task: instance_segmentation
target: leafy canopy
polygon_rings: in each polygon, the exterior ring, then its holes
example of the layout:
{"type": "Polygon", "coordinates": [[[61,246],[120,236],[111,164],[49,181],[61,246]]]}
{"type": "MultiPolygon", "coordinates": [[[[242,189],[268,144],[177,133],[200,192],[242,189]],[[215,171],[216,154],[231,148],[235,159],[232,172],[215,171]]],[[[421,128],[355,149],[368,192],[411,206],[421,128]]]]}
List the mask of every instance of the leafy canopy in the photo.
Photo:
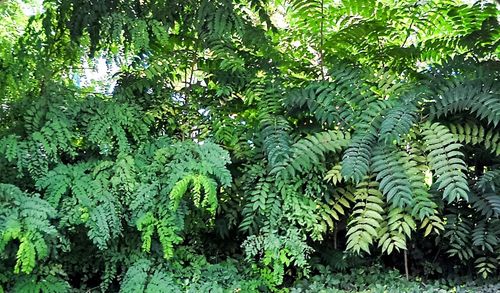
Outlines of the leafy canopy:
{"type": "Polygon", "coordinates": [[[96,289],[106,292],[224,292],[286,291],[289,286],[299,290],[319,290],[319,281],[330,269],[341,270],[369,256],[384,254],[402,269],[401,254],[409,258],[414,272],[474,271],[485,278],[498,274],[500,255],[500,131],[499,9],[487,0],[469,5],[458,0],[398,1],[306,1],[216,0],[162,1],[46,0],[27,17],[19,0],[0,5],[5,23],[0,32],[0,292],[86,292],[96,289]]]}

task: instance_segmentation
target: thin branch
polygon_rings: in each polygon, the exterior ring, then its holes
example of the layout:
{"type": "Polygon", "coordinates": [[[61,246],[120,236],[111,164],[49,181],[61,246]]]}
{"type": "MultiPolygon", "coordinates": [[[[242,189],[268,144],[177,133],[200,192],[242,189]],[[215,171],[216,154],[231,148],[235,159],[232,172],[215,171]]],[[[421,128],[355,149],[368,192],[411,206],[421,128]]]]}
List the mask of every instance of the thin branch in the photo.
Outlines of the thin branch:
{"type": "MultiPolygon", "coordinates": [[[[414,22],[415,18],[412,18],[412,19],[409,26],[407,30],[407,34],[405,39],[401,47],[404,48],[405,45],[411,34],[411,30],[414,24],[414,22]]],[[[418,6],[418,2],[417,2],[413,5],[413,9],[414,11],[417,6],[418,6]]]]}
{"type": "Polygon", "coordinates": [[[409,272],[408,263],[407,250],[404,250],[404,260],[405,272],[406,280],[410,279],[409,278],[409,272]]]}
{"type": "Polygon", "coordinates": [[[411,34],[411,30],[414,23],[414,18],[412,18],[411,22],[408,28],[406,37],[402,45],[401,46],[403,49],[405,46],[405,45],[411,34]]]}

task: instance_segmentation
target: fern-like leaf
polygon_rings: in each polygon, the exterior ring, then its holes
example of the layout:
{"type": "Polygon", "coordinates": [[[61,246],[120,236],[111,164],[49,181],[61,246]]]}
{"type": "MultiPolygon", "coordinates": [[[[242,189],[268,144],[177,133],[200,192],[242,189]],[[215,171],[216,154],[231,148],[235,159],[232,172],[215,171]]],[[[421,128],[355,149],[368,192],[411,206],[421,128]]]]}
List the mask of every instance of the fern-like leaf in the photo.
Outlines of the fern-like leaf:
{"type": "Polygon", "coordinates": [[[122,293],[127,293],[144,292],[147,284],[148,274],[152,263],[148,260],[143,259],[138,261],[132,266],[128,270],[121,284],[120,291],[122,293]]]}
{"type": "Polygon", "coordinates": [[[412,185],[409,177],[406,172],[409,168],[411,163],[407,154],[398,150],[394,147],[388,146],[378,146],[374,149],[372,161],[372,170],[377,174],[376,179],[380,184],[381,191],[386,197],[388,202],[394,207],[404,208],[405,207],[412,207],[414,203],[412,191],[412,185]]]}
{"type": "Polygon", "coordinates": [[[305,173],[311,170],[315,166],[324,161],[327,153],[330,152],[338,152],[343,148],[347,146],[350,138],[349,133],[343,133],[339,131],[328,131],[326,132],[320,132],[302,139],[293,144],[291,150],[292,154],[289,160],[285,161],[271,171],[271,174],[277,173],[279,175],[285,178],[289,178],[294,177],[297,173],[305,173]]]}
{"type": "Polygon", "coordinates": [[[12,292],[40,293],[62,293],[69,292],[70,288],[69,284],[65,281],[61,279],[54,276],[50,276],[39,278],[36,276],[25,276],[27,277],[22,277],[17,280],[13,288],[12,287],[12,292]]]}
{"type": "Polygon", "coordinates": [[[500,188],[500,169],[491,169],[493,170],[488,170],[477,180],[476,184],[479,189],[484,192],[485,191],[489,190],[494,191],[496,191],[499,186],[500,188]]]}
{"type": "Polygon", "coordinates": [[[444,237],[449,239],[450,248],[446,251],[452,256],[456,255],[463,261],[471,259],[474,255],[472,248],[472,229],[471,224],[468,220],[463,218],[455,214],[446,215],[447,222],[443,236],[444,237]]]}
{"type": "Polygon", "coordinates": [[[379,142],[383,142],[387,144],[393,142],[393,141],[400,142],[403,136],[407,134],[410,130],[413,125],[416,121],[417,108],[414,104],[408,103],[393,108],[388,111],[387,115],[384,120],[381,124],[379,138],[378,137],[379,142]]]}
{"type": "Polygon", "coordinates": [[[487,119],[488,123],[493,124],[495,127],[500,121],[500,87],[497,81],[492,79],[482,78],[471,80],[462,80],[458,78],[452,78],[442,82],[436,90],[435,102],[431,107],[431,117],[438,117],[461,111],[469,111],[481,119],[487,119]]]}
{"type": "Polygon", "coordinates": [[[406,239],[411,238],[411,234],[416,228],[416,224],[411,216],[399,208],[391,208],[388,213],[379,231],[379,237],[378,245],[381,249],[383,253],[391,254],[394,249],[398,250],[407,250],[406,239]]]}
{"type": "Polygon", "coordinates": [[[349,146],[345,151],[343,155],[342,162],[342,170],[341,175],[347,180],[352,180],[356,183],[360,182],[364,178],[368,172],[371,161],[371,155],[372,149],[376,141],[376,136],[369,132],[361,134],[355,134],[352,138],[351,142],[349,146]]]}
{"type": "Polygon", "coordinates": [[[450,131],[444,126],[438,123],[428,123],[424,125],[425,130],[422,133],[425,138],[424,142],[426,146],[427,155],[429,163],[437,178],[435,183],[438,189],[443,190],[443,198],[450,202],[460,199],[467,200],[469,189],[465,175],[466,167],[464,161],[460,158],[464,156],[459,149],[463,146],[457,143],[450,131]]]}
{"type": "Polygon", "coordinates": [[[368,182],[362,181],[357,187],[355,194],[356,198],[355,199],[356,203],[353,209],[352,217],[348,224],[347,236],[348,236],[346,249],[358,253],[362,251],[370,254],[370,245],[372,245],[379,234],[378,230],[379,230],[384,219],[382,215],[384,211],[382,207],[383,203],[382,197],[383,196],[379,189],[378,183],[372,181],[368,182]]]}
{"type": "Polygon", "coordinates": [[[476,145],[480,144],[484,146],[488,150],[496,155],[500,155],[500,133],[492,129],[487,130],[482,126],[478,124],[470,122],[463,124],[449,124],[448,127],[455,137],[459,142],[472,145],[476,145]]]}

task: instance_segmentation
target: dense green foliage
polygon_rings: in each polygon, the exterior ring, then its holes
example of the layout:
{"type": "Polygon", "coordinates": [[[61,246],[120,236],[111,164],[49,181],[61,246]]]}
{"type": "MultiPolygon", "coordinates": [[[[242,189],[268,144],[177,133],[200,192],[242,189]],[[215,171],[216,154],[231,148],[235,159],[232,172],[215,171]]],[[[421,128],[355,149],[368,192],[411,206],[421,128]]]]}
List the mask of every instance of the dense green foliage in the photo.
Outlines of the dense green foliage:
{"type": "Polygon", "coordinates": [[[497,278],[500,268],[500,13],[495,4],[486,1],[468,5],[458,0],[397,1],[387,0],[303,1],[221,0],[155,1],[109,0],[46,0],[41,11],[28,18],[17,1],[0,2],[4,24],[0,31],[0,292],[347,292],[437,292],[468,280],[471,292],[497,290],[495,286],[480,283],[497,278]],[[403,280],[398,272],[374,264],[381,263],[409,273],[415,280],[403,280]],[[451,281],[424,285],[419,280],[443,277],[451,281]]]}

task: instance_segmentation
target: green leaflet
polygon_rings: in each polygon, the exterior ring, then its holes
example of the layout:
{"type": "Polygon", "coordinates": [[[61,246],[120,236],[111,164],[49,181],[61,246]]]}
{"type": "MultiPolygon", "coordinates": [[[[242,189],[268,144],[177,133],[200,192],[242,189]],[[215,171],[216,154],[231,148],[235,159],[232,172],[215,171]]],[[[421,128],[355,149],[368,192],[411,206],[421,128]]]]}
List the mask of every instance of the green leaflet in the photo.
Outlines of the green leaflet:
{"type": "Polygon", "coordinates": [[[37,261],[44,259],[48,256],[49,248],[48,244],[58,233],[51,221],[56,215],[56,210],[50,206],[47,202],[34,195],[28,195],[15,186],[6,184],[0,184],[0,198],[2,202],[2,210],[0,213],[0,252],[3,252],[9,242],[14,240],[18,240],[19,244],[16,255],[16,263],[14,269],[15,273],[21,273],[30,274],[37,264],[37,261]]]}

